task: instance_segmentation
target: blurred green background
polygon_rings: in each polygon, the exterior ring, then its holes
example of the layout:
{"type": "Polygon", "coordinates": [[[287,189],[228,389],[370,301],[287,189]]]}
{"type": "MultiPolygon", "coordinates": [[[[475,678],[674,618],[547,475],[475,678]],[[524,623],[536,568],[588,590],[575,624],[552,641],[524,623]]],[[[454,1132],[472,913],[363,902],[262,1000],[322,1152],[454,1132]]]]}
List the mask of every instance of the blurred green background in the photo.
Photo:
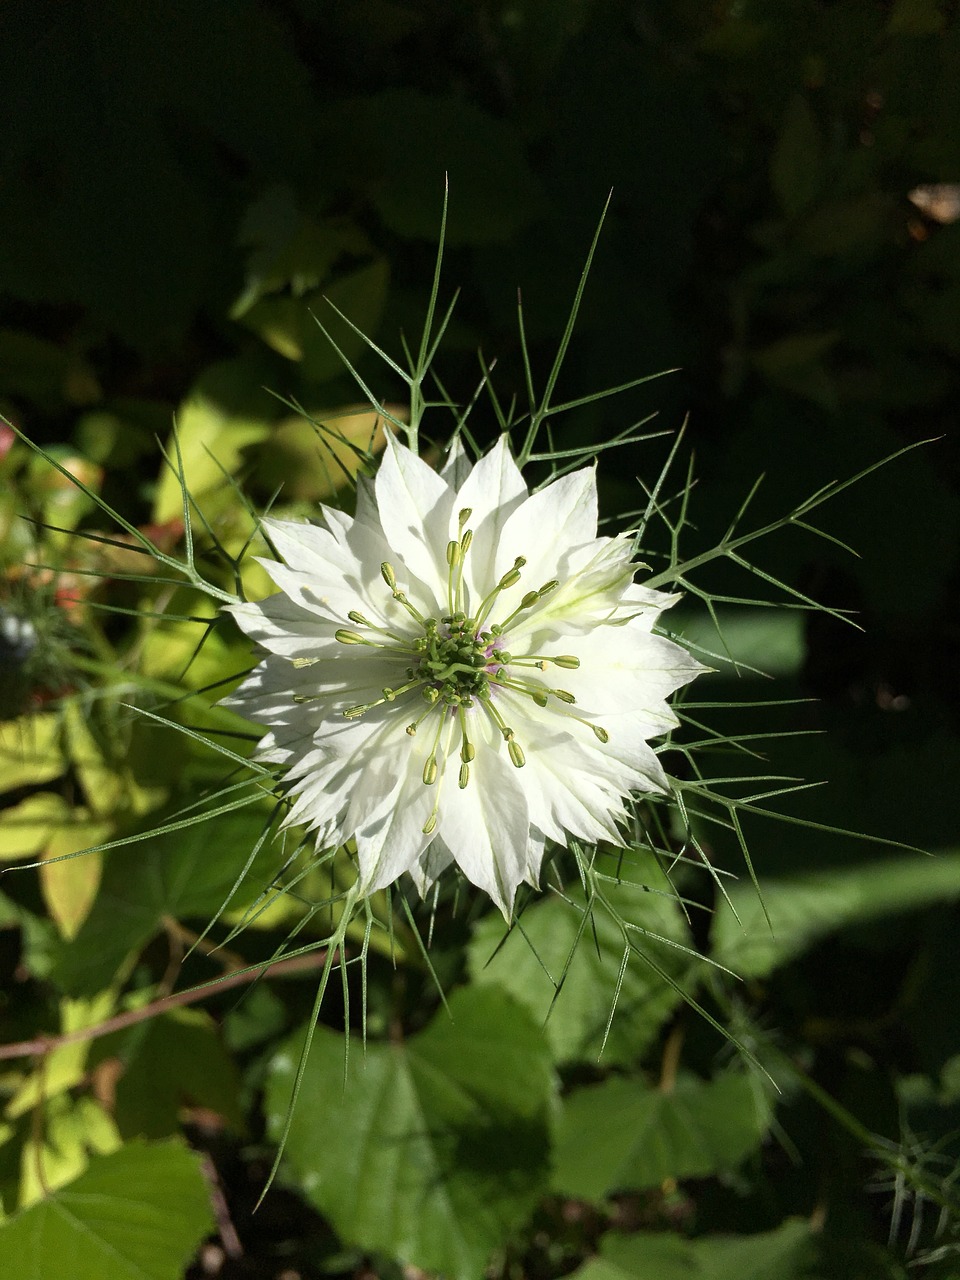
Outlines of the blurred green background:
{"type": "MultiPolygon", "coordinates": [[[[304,502],[324,495],[326,479],[296,466],[301,439],[277,393],[318,412],[355,404],[360,397],[313,317],[323,319],[382,399],[400,399],[401,387],[324,306],[328,297],[389,351],[417,332],[429,289],[446,173],[451,187],[444,295],[463,290],[439,365],[447,391],[466,401],[480,378],[477,348],[495,368],[501,401],[524,393],[515,311],[519,286],[534,365],[542,380],[560,338],[579,272],[609,190],[613,194],[560,390],[569,399],[666,368],[678,372],[556,422],[557,447],[599,441],[657,409],[656,427],[676,429],[687,414],[697,473],[694,550],[721,532],[759,472],[767,477],[752,509],[758,522],[906,444],[937,438],[845,493],[827,513],[822,527],[860,552],[859,560],[831,543],[778,534],[760,549],[760,563],[831,607],[853,609],[862,632],[824,616],[730,617],[738,657],[783,678],[771,696],[816,696],[788,716],[788,727],[829,729],[829,737],[786,740],[775,752],[776,771],[830,781],[790,811],[936,851],[960,845],[960,600],[957,551],[960,520],[960,15],[952,0],[491,0],[487,3],[288,0],[99,0],[95,3],[7,0],[0,16],[0,411],[77,468],[102,468],[102,492],[134,524],[175,518],[158,482],[156,436],[166,437],[175,412],[263,500],[284,476],[304,502]]],[[[763,994],[772,1020],[809,1038],[828,1084],[871,1128],[897,1130],[893,1075],[921,1076],[946,1104],[924,1123],[932,1142],[958,1119],[944,1072],[960,1048],[956,905],[896,914],[889,902],[880,922],[830,936],[763,994]]],[[[756,829],[760,876],[828,873],[886,856],[883,850],[781,826],[756,829]]],[[[600,472],[610,513],[642,505],[634,476],[653,482],[665,451],[658,442],[621,453],[600,472]]],[[[0,606],[14,601],[25,541],[10,492],[0,494],[4,565],[0,606]]],[[[853,1149],[828,1158],[805,1150],[821,1181],[786,1195],[789,1211],[807,1212],[842,1168],[862,1181],[853,1149]]],[[[712,694],[760,697],[762,683],[714,677],[712,694]]],[[[686,624],[710,648],[718,639],[690,608],[686,624]]],[[[860,1205],[855,1229],[882,1240],[883,1230],[860,1205]]],[[[735,594],[745,584],[717,571],[710,587],[735,594]]]]}

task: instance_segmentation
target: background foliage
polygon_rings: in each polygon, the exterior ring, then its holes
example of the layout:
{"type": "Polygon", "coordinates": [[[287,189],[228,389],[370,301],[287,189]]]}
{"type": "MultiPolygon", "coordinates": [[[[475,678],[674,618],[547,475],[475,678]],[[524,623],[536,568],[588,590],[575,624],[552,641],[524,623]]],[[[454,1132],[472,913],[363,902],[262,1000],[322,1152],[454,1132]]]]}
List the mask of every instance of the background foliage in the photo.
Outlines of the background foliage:
{"type": "MultiPolygon", "coordinates": [[[[271,808],[228,798],[216,830],[181,823],[226,770],[224,760],[121,710],[148,692],[156,705],[245,666],[245,644],[218,628],[191,663],[205,600],[164,580],[79,492],[0,428],[0,788],[0,861],[41,865],[4,875],[0,895],[0,1003],[4,1042],[63,1037],[2,1064],[0,1263],[12,1274],[88,1277],[354,1277],[415,1275],[616,1278],[958,1275],[952,1202],[960,1085],[960,1006],[955,949],[960,872],[955,790],[960,760],[957,399],[960,346],[960,221],[948,195],[916,187],[960,181],[960,16],[946,0],[513,0],[500,2],[256,0],[101,3],[4,5],[0,14],[0,410],[134,525],[171,550],[184,534],[178,487],[157,451],[177,415],[187,477],[226,553],[239,557],[251,527],[223,473],[303,514],[344,479],[289,400],[320,418],[355,406],[358,394],[314,319],[317,314],[384,399],[401,395],[322,300],[327,297],[390,350],[418,327],[429,286],[445,171],[452,189],[446,279],[463,290],[439,367],[455,399],[473,394],[481,346],[505,401],[523,386],[514,308],[519,284],[534,363],[547,366],[563,329],[574,283],[608,189],[615,191],[563,381],[570,398],[671,366],[681,372],[557,421],[557,448],[595,443],[655,410],[671,429],[688,413],[697,457],[697,537],[720,534],[759,471],[758,520],[910,441],[942,437],[851,490],[827,514],[827,530],[862,553],[776,536],[762,548],[764,566],[831,606],[856,609],[861,633],[828,616],[728,609],[723,632],[737,658],[778,678],[714,676],[696,692],[705,701],[817,697],[794,707],[698,711],[718,732],[829,731],[770,743],[774,771],[831,783],[783,804],[792,814],[923,846],[937,861],[780,824],[749,826],[772,933],[747,882],[729,890],[743,924],[697,880],[679,882],[703,907],[688,924],[672,899],[638,893],[633,919],[744,976],[722,984],[702,960],[650,941],[650,955],[740,1037],[780,1085],[777,1096],[647,968],[631,962],[603,1057],[597,1061],[622,948],[603,928],[580,948],[547,1024],[541,1024],[577,926],[556,898],[533,901],[501,951],[498,921],[444,901],[429,952],[455,1018],[444,1012],[410,926],[399,915],[393,954],[370,954],[366,1057],[357,1043],[343,1090],[343,993],[328,1000],[279,1182],[254,1218],[318,974],[310,958],[253,987],[237,973],[272,954],[294,925],[303,944],[327,934],[329,881],[309,871],[292,897],[263,901],[279,852],[260,840],[271,808]],[[137,1021],[144,1005],[221,973],[237,978],[205,999],[137,1021]],[[168,823],[167,835],[69,862],[52,857],[168,823]],[[65,1037],[120,1014],[121,1026],[90,1041],[65,1037]],[[77,527],[110,540],[71,540],[77,527]]],[[[608,512],[636,509],[663,456],[648,444],[601,471],[608,512]]],[[[218,732],[238,727],[208,696],[166,706],[163,714],[218,732]]],[[[701,833],[716,868],[742,870],[737,844],[715,828],[701,833]]],[[[683,608],[685,634],[716,650],[716,629],[693,600],[683,608]]],[[[359,411],[337,428],[366,446],[372,421],[359,411]]],[[[738,594],[726,570],[715,571],[710,590],[738,594]]],[[[740,752],[737,771],[772,767],[740,752]]]]}

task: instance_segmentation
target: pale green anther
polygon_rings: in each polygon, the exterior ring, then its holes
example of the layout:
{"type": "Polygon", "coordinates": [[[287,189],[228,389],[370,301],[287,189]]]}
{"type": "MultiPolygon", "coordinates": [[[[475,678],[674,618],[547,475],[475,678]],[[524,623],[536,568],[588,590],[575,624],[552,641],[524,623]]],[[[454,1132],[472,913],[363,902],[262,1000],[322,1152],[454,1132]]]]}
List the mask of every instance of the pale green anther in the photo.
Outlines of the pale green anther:
{"type": "Polygon", "coordinates": [[[513,740],[514,734],[513,729],[503,723],[500,727],[502,735],[505,741],[509,742],[513,740]]]}
{"type": "Polygon", "coordinates": [[[364,705],[359,705],[345,709],[342,714],[344,718],[351,719],[359,718],[369,710],[369,704],[364,705]]]}
{"type": "Polygon", "coordinates": [[[469,763],[473,761],[476,755],[475,748],[469,740],[464,740],[460,753],[461,759],[464,763],[469,763]]]}
{"type": "Polygon", "coordinates": [[[358,611],[354,610],[348,613],[348,619],[353,622],[359,625],[369,626],[370,624],[364,615],[358,611]]]}
{"type": "Polygon", "coordinates": [[[437,819],[438,815],[435,809],[430,815],[422,828],[422,834],[429,834],[433,832],[437,824],[437,819]]]}
{"type": "Polygon", "coordinates": [[[575,670],[580,668],[580,661],[577,657],[570,655],[562,655],[549,658],[549,661],[564,669],[575,670]]]}
{"type": "Polygon", "coordinates": [[[292,659],[292,665],[296,668],[304,668],[312,666],[322,660],[316,657],[296,657],[292,659]]]}
{"type": "Polygon", "coordinates": [[[318,699],[319,695],[314,695],[294,694],[292,696],[292,700],[295,704],[300,705],[314,701],[318,699]]]}
{"type": "Polygon", "coordinates": [[[417,726],[415,722],[413,722],[407,726],[405,730],[406,734],[411,737],[415,737],[417,730],[417,726]]]}
{"type": "Polygon", "coordinates": [[[548,697],[544,692],[537,691],[530,694],[534,702],[541,707],[546,707],[548,703],[548,697]]]}
{"type": "Polygon", "coordinates": [[[514,564],[514,568],[518,570],[523,568],[527,563],[526,557],[519,556],[515,558],[514,564]]]}
{"type": "Polygon", "coordinates": [[[552,692],[555,697],[567,704],[573,704],[576,702],[576,698],[570,693],[564,690],[558,689],[553,689],[552,692]]]}
{"type": "Polygon", "coordinates": [[[519,745],[511,738],[507,744],[509,753],[511,760],[515,767],[520,768],[525,764],[525,757],[523,752],[519,745]]]}
{"type": "Polygon", "coordinates": [[[516,584],[520,579],[520,573],[518,569],[513,569],[502,577],[498,585],[500,590],[504,590],[516,584]]]}
{"type": "Polygon", "coordinates": [[[387,562],[383,562],[380,567],[381,574],[387,586],[392,590],[396,590],[396,577],[392,566],[387,562]]]}
{"type": "Polygon", "coordinates": [[[472,508],[464,508],[459,511],[458,521],[459,529],[462,531],[467,522],[470,518],[472,514],[472,508]]]}
{"type": "Polygon", "coordinates": [[[597,725],[593,725],[592,728],[594,734],[600,742],[605,744],[609,742],[609,733],[603,728],[597,725]]]}
{"type": "Polygon", "coordinates": [[[422,780],[425,785],[433,785],[436,781],[438,773],[438,767],[436,757],[432,754],[424,764],[422,775],[422,780]]]}
{"type": "Polygon", "coordinates": [[[461,551],[460,542],[452,540],[447,543],[446,556],[448,566],[452,567],[458,564],[460,559],[461,551]]]}
{"type": "Polygon", "coordinates": [[[466,554],[473,540],[473,531],[468,529],[463,535],[460,544],[462,556],[466,554]]]}
{"type": "Polygon", "coordinates": [[[394,701],[396,696],[396,691],[388,687],[384,687],[381,691],[384,699],[388,702],[394,701]]]}
{"type": "Polygon", "coordinates": [[[338,629],[335,633],[335,637],[340,643],[347,644],[370,644],[371,642],[361,636],[356,632],[346,629],[338,629]]]}
{"type": "Polygon", "coordinates": [[[520,609],[526,609],[530,608],[537,603],[540,597],[540,592],[536,591],[531,591],[524,595],[520,603],[520,609]]]}
{"type": "Polygon", "coordinates": [[[463,789],[467,786],[469,778],[469,764],[463,763],[460,767],[458,780],[460,789],[463,789]]]}
{"type": "Polygon", "coordinates": [[[537,593],[539,597],[542,597],[557,589],[560,585],[558,580],[554,579],[549,581],[539,588],[537,593]]]}

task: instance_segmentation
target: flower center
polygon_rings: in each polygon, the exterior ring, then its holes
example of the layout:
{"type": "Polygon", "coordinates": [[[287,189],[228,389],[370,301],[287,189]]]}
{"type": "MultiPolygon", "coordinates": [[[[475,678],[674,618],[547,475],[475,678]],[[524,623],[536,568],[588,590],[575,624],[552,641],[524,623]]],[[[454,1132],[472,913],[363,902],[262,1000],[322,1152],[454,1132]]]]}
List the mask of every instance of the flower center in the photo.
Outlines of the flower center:
{"type": "MultiPolygon", "coordinates": [[[[408,660],[403,683],[382,689],[380,699],[345,709],[342,715],[353,720],[378,707],[418,693],[427,707],[405,727],[411,738],[431,716],[432,745],[423,768],[423,783],[431,787],[444,777],[440,761],[448,758],[451,733],[460,730],[459,787],[467,787],[476,750],[469,736],[468,710],[480,707],[502,736],[513,766],[520,768],[526,763],[524,753],[491,693],[497,688],[528,697],[541,708],[559,702],[561,715],[590,729],[601,743],[609,741],[605,729],[568,709],[576,700],[570,692],[547,685],[539,676],[550,665],[573,671],[581,665],[575,656],[530,654],[515,657],[502,646],[502,637],[514,619],[561,585],[554,579],[523,595],[518,605],[498,623],[486,624],[502,592],[519,583],[526,560],[520,556],[469,616],[465,611],[464,562],[474,534],[464,527],[472,512],[460,511],[461,538],[447,543],[447,613],[439,618],[424,616],[399,587],[391,564],[382,563],[380,572],[393,597],[419,626],[420,634],[413,639],[372,623],[357,610],[347,615],[363,632],[340,628],[334,635],[343,644],[368,646],[408,660]]],[[[433,831],[439,810],[439,786],[436,801],[423,831],[433,831]]]]}
{"type": "Polygon", "coordinates": [[[474,698],[489,696],[487,685],[494,656],[494,638],[491,632],[477,633],[475,620],[466,618],[462,613],[442,617],[440,624],[434,619],[427,619],[424,625],[424,635],[414,643],[421,652],[420,660],[410,671],[433,688],[447,705],[471,704],[474,698]]]}

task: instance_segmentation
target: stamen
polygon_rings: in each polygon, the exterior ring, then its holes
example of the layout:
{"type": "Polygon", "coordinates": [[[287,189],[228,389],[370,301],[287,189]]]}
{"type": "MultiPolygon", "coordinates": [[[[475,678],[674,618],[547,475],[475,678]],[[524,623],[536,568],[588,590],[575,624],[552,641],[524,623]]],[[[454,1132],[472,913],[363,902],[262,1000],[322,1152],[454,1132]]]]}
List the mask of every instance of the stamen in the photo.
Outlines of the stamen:
{"type": "Polygon", "coordinates": [[[580,659],[572,655],[523,655],[523,656],[511,659],[513,665],[532,665],[543,671],[551,663],[563,669],[572,670],[580,669],[580,659]]]}
{"type": "Polygon", "coordinates": [[[469,764],[465,762],[460,765],[458,782],[460,789],[465,789],[468,784],[469,778],[469,764]]]}
{"type": "Polygon", "coordinates": [[[523,767],[525,763],[525,757],[523,752],[518,743],[511,738],[507,743],[509,755],[514,766],[518,768],[523,767]]]}
{"type": "Polygon", "coordinates": [[[346,629],[340,628],[335,633],[335,637],[341,644],[358,645],[370,645],[376,647],[381,647],[377,642],[367,639],[356,632],[346,629]]]}
{"type": "MultiPolygon", "coordinates": [[[[520,578],[520,571],[527,563],[526,558],[521,556],[515,559],[513,568],[501,577],[500,581],[481,603],[475,619],[475,625],[478,631],[481,624],[488,615],[499,594],[503,591],[516,584],[520,578]]],[[[492,630],[496,634],[500,634],[495,626],[492,630]]]]}
{"type": "Polygon", "coordinates": [[[355,623],[387,637],[401,644],[407,643],[407,639],[385,628],[373,623],[357,610],[352,610],[347,615],[349,620],[355,623]]]}
{"type": "Polygon", "coordinates": [[[506,630],[519,613],[533,607],[540,599],[541,592],[537,591],[531,591],[524,595],[519,605],[503,621],[498,624],[499,630],[498,634],[506,630]]]}

